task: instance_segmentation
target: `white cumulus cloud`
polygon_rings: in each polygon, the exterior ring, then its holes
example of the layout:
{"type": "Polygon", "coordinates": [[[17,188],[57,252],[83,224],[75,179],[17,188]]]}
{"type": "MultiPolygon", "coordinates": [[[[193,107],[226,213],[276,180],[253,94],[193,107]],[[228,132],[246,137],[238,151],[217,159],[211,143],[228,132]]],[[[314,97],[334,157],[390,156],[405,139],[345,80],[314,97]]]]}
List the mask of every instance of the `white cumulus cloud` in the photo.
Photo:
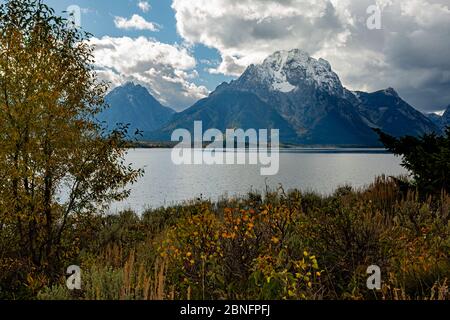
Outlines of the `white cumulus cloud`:
{"type": "Polygon", "coordinates": [[[110,82],[113,87],[120,85],[128,81],[133,81],[145,85],[156,98],[165,105],[181,110],[192,105],[196,101],[204,97],[209,93],[206,87],[197,85],[192,82],[198,75],[196,69],[196,60],[186,48],[162,43],[150,38],[142,37],[135,38],[125,37],[106,37],[100,38],[91,38],[91,44],[95,46],[94,52],[96,63],[96,70],[101,78],[110,82]]]}
{"type": "Polygon", "coordinates": [[[139,1],[138,3],[138,7],[145,13],[149,11],[151,8],[150,4],[146,1],[139,1]]]}
{"type": "Polygon", "coordinates": [[[158,26],[154,23],[150,22],[146,20],[142,17],[139,15],[135,14],[129,19],[123,17],[117,16],[114,19],[115,26],[120,29],[130,30],[129,29],[141,30],[158,31],[158,26]]]}

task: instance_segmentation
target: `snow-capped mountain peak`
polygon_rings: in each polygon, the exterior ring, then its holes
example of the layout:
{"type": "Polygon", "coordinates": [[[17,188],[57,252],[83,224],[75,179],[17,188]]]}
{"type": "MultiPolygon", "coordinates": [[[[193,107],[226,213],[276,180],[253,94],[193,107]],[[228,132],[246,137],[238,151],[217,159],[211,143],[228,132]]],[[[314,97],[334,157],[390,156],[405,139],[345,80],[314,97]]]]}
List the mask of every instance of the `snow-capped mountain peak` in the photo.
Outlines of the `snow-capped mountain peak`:
{"type": "Polygon", "coordinates": [[[325,91],[334,94],[342,95],[343,91],[343,87],[337,74],[333,72],[329,63],[323,59],[315,59],[309,56],[309,54],[299,49],[295,49],[290,51],[279,51],[266,58],[262,64],[250,66],[241,78],[241,81],[262,84],[268,87],[269,90],[284,93],[291,93],[306,86],[325,91]]]}

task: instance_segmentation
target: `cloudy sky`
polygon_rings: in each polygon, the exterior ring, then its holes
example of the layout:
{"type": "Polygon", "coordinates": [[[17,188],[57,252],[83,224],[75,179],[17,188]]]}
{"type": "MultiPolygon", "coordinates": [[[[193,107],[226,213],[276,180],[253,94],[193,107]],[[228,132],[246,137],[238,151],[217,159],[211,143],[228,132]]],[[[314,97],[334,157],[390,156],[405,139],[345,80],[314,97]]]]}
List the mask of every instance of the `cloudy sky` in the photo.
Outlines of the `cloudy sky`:
{"type": "Polygon", "coordinates": [[[114,86],[130,80],[144,84],[161,102],[178,110],[188,107],[214,89],[219,83],[237,78],[250,63],[258,63],[275,50],[301,48],[317,58],[321,57],[329,61],[347,89],[373,91],[393,86],[404,99],[422,111],[438,111],[450,104],[450,0],[147,0],[46,0],[60,14],[72,4],[81,7],[81,26],[93,34],[92,42],[96,47],[97,69],[102,77],[109,80],[114,86]],[[372,21],[374,4],[381,10],[381,29],[368,28],[367,21],[372,21]]]}

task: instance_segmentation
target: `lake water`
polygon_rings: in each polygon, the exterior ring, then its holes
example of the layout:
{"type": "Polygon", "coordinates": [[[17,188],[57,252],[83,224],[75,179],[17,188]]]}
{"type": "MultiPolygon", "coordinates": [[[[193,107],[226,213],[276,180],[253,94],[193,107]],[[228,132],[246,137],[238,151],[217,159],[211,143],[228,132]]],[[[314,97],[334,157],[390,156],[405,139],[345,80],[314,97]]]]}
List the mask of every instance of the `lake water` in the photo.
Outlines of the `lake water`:
{"type": "Polygon", "coordinates": [[[199,198],[216,200],[223,196],[233,196],[245,194],[252,190],[264,191],[268,187],[275,189],[281,184],[286,190],[296,188],[303,190],[312,190],[324,194],[332,193],[339,185],[350,184],[355,187],[362,187],[372,182],[376,176],[383,174],[392,175],[406,174],[405,170],[400,166],[401,160],[393,155],[380,150],[348,149],[344,150],[334,149],[292,149],[280,151],[280,166],[279,173],[274,176],[260,176],[260,165],[176,165],[171,161],[171,149],[133,149],[128,152],[126,160],[135,167],[145,169],[145,175],[135,184],[131,186],[131,195],[126,201],[112,205],[110,211],[115,212],[125,209],[131,209],[140,212],[148,208],[153,208],[175,204],[188,200],[199,198]]]}

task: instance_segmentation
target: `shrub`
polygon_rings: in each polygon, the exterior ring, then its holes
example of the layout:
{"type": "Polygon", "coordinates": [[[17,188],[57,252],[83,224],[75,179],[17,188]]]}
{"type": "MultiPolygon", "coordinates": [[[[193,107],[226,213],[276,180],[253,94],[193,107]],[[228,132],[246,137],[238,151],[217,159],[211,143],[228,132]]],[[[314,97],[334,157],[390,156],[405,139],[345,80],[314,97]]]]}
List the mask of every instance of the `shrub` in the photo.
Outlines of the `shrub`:
{"type": "MultiPolygon", "coordinates": [[[[438,200],[434,196],[424,200],[413,191],[403,192],[395,179],[381,177],[366,188],[357,190],[345,186],[329,196],[322,196],[309,192],[303,193],[297,190],[286,192],[281,188],[260,198],[253,196],[222,200],[216,203],[201,200],[165,209],[150,210],[140,217],[129,212],[113,217],[96,217],[91,224],[78,220],[73,230],[81,245],[77,260],[83,268],[83,290],[76,294],[67,292],[62,278],[59,287],[50,282],[36,297],[45,299],[265,299],[448,299],[448,280],[450,276],[450,197],[443,192],[438,200]],[[382,291],[367,290],[367,267],[374,264],[380,266],[382,273],[382,291]]],[[[44,280],[31,268],[32,282],[39,283],[44,280]]]]}

